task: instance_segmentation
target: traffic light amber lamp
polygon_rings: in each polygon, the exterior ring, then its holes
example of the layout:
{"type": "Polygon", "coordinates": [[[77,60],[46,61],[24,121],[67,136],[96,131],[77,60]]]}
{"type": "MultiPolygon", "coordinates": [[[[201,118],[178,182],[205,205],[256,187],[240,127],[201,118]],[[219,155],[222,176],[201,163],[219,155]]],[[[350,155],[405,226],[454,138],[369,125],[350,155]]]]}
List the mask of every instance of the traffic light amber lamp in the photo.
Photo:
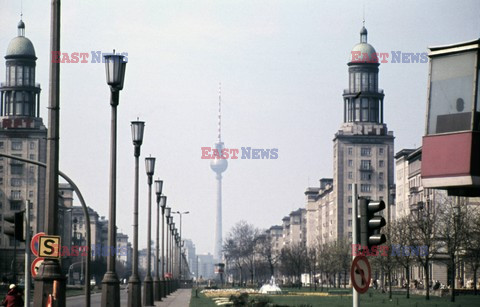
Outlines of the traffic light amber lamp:
{"type": "Polygon", "coordinates": [[[479,72],[479,51],[480,39],[452,45],[429,48],[430,66],[426,126],[426,134],[423,138],[422,151],[422,182],[425,188],[438,188],[448,190],[449,195],[460,196],[480,196],[480,143],[480,129],[479,72]]]}

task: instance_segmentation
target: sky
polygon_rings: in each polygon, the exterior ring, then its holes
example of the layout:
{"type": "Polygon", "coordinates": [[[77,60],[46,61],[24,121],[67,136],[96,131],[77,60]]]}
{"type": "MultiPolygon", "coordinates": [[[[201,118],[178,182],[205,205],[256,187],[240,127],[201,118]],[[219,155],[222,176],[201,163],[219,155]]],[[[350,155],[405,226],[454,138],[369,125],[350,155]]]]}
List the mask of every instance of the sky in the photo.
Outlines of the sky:
{"type": "MultiPolygon", "coordinates": [[[[262,229],[281,223],[282,218],[305,204],[304,192],[308,186],[319,186],[318,179],[333,176],[333,138],[343,120],[343,89],[348,87],[347,64],[352,47],[359,42],[359,34],[364,16],[369,42],[379,52],[427,52],[428,47],[480,38],[480,0],[397,1],[372,0],[358,1],[292,1],[227,0],[171,1],[84,0],[61,2],[61,51],[70,54],[77,52],[129,53],[124,88],[121,92],[118,113],[117,225],[122,232],[132,235],[134,172],[134,161],[130,122],[138,118],[146,122],[140,167],[139,248],[146,247],[148,185],[143,159],[150,155],[157,158],[154,178],[164,179],[164,192],[173,211],[190,211],[183,218],[183,237],[192,239],[199,253],[213,253],[216,192],[215,175],[210,169],[208,160],[201,159],[201,147],[213,146],[217,135],[218,86],[222,83],[222,138],[227,148],[278,149],[278,159],[231,160],[223,178],[223,232],[225,236],[236,222],[245,220],[262,229]]],[[[105,83],[105,64],[92,63],[91,54],[87,63],[61,63],[60,87],[60,169],[77,183],[89,207],[108,217],[110,122],[109,86],[105,83]]],[[[423,133],[427,95],[428,63],[389,63],[380,64],[379,85],[385,92],[385,121],[395,136],[395,151],[420,146],[423,133]]],[[[41,83],[41,115],[47,125],[50,18],[50,1],[23,0],[23,15],[27,36],[33,43],[37,54],[36,82],[41,83]]],[[[0,53],[5,54],[9,41],[16,36],[21,9],[20,1],[0,0],[0,53]]],[[[3,62],[0,66],[0,81],[5,82],[5,66],[3,62]]]]}

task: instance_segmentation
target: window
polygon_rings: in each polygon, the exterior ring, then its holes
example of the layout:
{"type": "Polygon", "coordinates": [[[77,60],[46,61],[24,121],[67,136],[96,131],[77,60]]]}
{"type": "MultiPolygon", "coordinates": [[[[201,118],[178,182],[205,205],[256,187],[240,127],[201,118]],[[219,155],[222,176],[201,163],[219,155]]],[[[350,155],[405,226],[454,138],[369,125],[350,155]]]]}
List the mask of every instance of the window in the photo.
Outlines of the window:
{"type": "Polygon", "coordinates": [[[362,110],[361,115],[362,116],[361,121],[369,121],[368,114],[369,116],[369,102],[367,98],[362,98],[361,101],[361,106],[362,110]]]}
{"type": "Polygon", "coordinates": [[[368,73],[362,73],[362,91],[368,91],[368,73]]]}
{"type": "Polygon", "coordinates": [[[371,173],[362,172],[361,175],[361,180],[365,180],[370,181],[371,179],[371,173]]]}
{"type": "Polygon", "coordinates": [[[34,192],[33,191],[29,191],[29,198],[33,198],[34,196],[34,192]]]}
{"type": "Polygon", "coordinates": [[[29,169],[29,171],[32,175],[34,173],[35,167],[34,166],[30,166],[29,169]]]}
{"type": "Polygon", "coordinates": [[[348,191],[351,191],[352,189],[352,185],[350,184],[348,184],[348,191]]]}
{"type": "Polygon", "coordinates": [[[24,68],[25,80],[25,85],[31,85],[30,82],[30,68],[29,66],[25,66],[24,68]]]}
{"type": "Polygon", "coordinates": [[[11,186],[14,187],[18,187],[22,186],[22,179],[18,178],[11,178],[11,186]]]}
{"type": "Polygon", "coordinates": [[[381,184],[379,186],[379,191],[383,191],[384,190],[384,186],[385,185],[381,184]]]}
{"type": "Polygon", "coordinates": [[[353,174],[350,170],[350,172],[348,172],[348,179],[353,179],[353,174]]]}
{"type": "Polygon", "coordinates": [[[379,155],[383,155],[384,153],[384,148],[380,147],[382,148],[379,148],[379,155]]]}
{"type": "Polygon", "coordinates": [[[30,142],[30,149],[35,149],[35,142],[30,142]]]}
{"type": "Polygon", "coordinates": [[[18,211],[21,210],[22,204],[22,202],[20,201],[11,201],[10,204],[10,210],[14,211],[18,211]]]}
{"type": "Polygon", "coordinates": [[[348,196],[348,203],[351,203],[352,201],[352,196],[348,196]]]}
{"type": "MultiPolygon", "coordinates": [[[[4,208],[3,207],[3,203],[1,201],[0,203],[0,209],[4,208]]],[[[0,215],[0,222],[1,220],[1,213],[0,215]]]]}
{"type": "Polygon", "coordinates": [[[3,149],[4,147],[4,143],[2,140],[0,143],[0,149],[3,149]]]}
{"type": "Polygon", "coordinates": [[[379,180],[383,180],[384,178],[384,174],[385,173],[381,172],[379,174],[379,180]]]}
{"type": "Polygon", "coordinates": [[[352,208],[348,208],[348,214],[350,214],[351,216],[352,212],[352,208]]]}
{"type": "Polygon", "coordinates": [[[3,177],[0,177],[0,184],[3,184],[3,177]]]}
{"type": "Polygon", "coordinates": [[[379,167],[384,167],[384,160],[379,160],[379,167]]]}
{"type": "Polygon", "coordinates": [[[351,227],[352,225],[352,220],[348,220],[348,227],[351,227]]]}
{"type": "Polygon", "coordinates": [[[371,185],[369,184],[361,184],[361,192],[370,192],[371,190],[371,185]]]}
{"type": "Polygon", "coordinates": [[[352,155],[353,153],[353,148],[352,147],[348,147],[348,155],[352,155]]]}
{"type": "Polygon", "coordinates": [[[11,144],[11,149],[14,150],[22,150],[22,141],[12,141],[11,144]]]}
{"type": "Polygon", "coordinates": [[[361,169],[364,170],[370,170],[371,168],[371,161],[369,160],[361,160],[361,169]]]}
{"type": "Polygon", "coordinates": [[[17,85],[21,86],[22,84],[23,86],[23,66],[18,66],[17,69],[17,85]]]}
{"type": "Polygon", "coordinates": [[[370,156],[371,154],[371,148],[367,147],[363,148],[361,148],[361,156],[370,156]]]}
{"type": "Polygon", "coordinates": [[[348,166],[351,167],[353,166],[353,160],[348,160],[348,166]]]}
{"type": "Polygon", "coordinates": [[[12,164],[11,167],[11,174],[14,175],[23,175],[23,165],[19,164],[12,164]]]}
{"type": "Polygon", "coordinates": [[[14,66],[10,66],[10,84],[11,86],[15,86],[15,73],[16,67],[14,66]]]}
{"type": "Polygon", "coordinates": [[[0,172],[3,172],[4,168],[3,169],[3,165],[0,165],[0,172]]]}
{"type": "Polygon", "coordinates": [[[10,198],[13,200],[20,200],[21,198],[21,191],[19,190],[11,190],[11,194],[10,198]]]}
{"type": "Polygon", "coordinates": [[[360,92],[360,86],[361,82],[360,84],[361,78],[360,80],[361,76],[361,73],[357,73],[359,72],[355,73],[355,87],[354,91],[358,92],[359,90],[360,92]]]}
{"type": "Polygon", "coordinates": [[[34,154],[30,154],[29,157],[30,160],[35,160],[35,155],[34,154]]]}

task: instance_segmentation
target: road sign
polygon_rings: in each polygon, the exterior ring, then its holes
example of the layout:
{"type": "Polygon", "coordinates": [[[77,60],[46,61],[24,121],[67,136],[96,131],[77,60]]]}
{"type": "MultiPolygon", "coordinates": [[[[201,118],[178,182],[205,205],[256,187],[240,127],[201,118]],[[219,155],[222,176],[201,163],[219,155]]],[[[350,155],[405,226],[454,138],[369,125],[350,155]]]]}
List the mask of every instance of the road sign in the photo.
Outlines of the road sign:
{"type": "Polygon", "coordinates": [[[45,235],[44,231],[39,233],[35,234],[32,238],[30,243],[30,247],[31,251],[34,255],[38,257],[38,242],[40,237],[45,235]]]}
{"type": "Polygon", "coordinates": [[[351,271],[351,278],[353,286],[357,292],[362,294],[368,291],[371,278],[371,268],[367,258],[364,256],[356,256],[352,262],[351,271]]]}
{"type": "Polygon", "coordinates": [[[41,264],[43,263],[44,259],[43,257],[39,257],[34,260],[31,265],[31,273],[32,277],[36,277],[38,272],[38,270],[41,264]]]}
{"type": "Polygon", "coordinates": [[[39,238],[39,251],[38,253],[39,257],[52,258],[60,258],[60,243],[61,241],[60,236],[56,236],[44,235],[39,238]]]}

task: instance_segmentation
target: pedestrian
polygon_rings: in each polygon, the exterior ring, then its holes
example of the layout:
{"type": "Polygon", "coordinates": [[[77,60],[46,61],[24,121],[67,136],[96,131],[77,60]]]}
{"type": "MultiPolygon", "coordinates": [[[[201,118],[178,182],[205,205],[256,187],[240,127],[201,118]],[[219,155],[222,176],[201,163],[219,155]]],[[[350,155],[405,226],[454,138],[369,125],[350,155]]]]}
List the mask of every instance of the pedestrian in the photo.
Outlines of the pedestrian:
{"type": "Polygon", "coordinates": [[[24,306],[24,302],[22,298],[22,294],[15,284],[11,284],[9,287],[9,290],[7,294],[2,302],[2,306],[11,307],[17,307],[24,306]]]}

